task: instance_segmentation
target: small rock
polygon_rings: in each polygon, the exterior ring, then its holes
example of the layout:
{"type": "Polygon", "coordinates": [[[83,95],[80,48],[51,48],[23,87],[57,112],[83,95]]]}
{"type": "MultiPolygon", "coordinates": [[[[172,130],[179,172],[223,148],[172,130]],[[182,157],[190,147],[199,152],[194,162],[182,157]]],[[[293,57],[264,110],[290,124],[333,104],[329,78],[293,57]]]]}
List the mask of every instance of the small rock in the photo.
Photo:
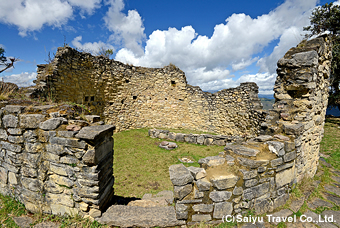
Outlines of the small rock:
{"type": "Polygon", "coordinates": [[[71,124],[72,125],[68,125],[66,128],[66,130],[71,131],[78,131],[82,128],[81,127],[77,125],[71,124]]]}
{"type": "Polygon", "coordinates": [[[30,227],[30,223],[33,223],[33,219],[29,217],[13,217],[14,222],[21,228],[28,228],[30,227]]]}

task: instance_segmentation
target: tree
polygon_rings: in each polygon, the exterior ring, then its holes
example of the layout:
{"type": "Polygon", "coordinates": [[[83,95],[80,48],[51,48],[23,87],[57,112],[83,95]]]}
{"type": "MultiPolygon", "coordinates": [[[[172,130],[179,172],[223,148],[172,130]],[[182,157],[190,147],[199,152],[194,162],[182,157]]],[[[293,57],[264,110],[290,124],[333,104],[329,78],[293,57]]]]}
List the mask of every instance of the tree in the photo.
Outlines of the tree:
{"type": "Polygon", "coordinates": [[[317,7],[312,11],[312,15],[310,18],[311,25],[303,28],[303,30],[309,32],[306,36],[307,38],[327,32],[330,34],[332,40],[333,46],[332,54],[333,56],[331,66],[331,75],[330,79],[331,89],[330,87],[328,106],[331,107],[338,107],[340,111],[340,46],[340,6],[332,3],[326,3],[325,5],[317,7]]]}
{"type": "Polygon", "coordinates": [[[9,58],[10,62],[7,61],[7,59],[4,54],[5,52],[5,51],[1,46],[0,49],[0,65],[4,65],[5,67],[4,69],[0,69],[0,73],[1,73],[8,69],[12,67],[14,67],[14,62],[18,61],[18,59],[14,58],[9,58]]]}

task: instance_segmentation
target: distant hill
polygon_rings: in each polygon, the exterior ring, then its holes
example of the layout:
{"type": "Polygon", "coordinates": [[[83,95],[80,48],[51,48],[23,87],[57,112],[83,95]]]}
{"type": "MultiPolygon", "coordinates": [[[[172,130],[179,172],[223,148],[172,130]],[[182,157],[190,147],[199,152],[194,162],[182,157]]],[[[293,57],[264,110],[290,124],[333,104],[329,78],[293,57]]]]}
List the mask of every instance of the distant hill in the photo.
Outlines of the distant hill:
{"type": "Polygon", "coordinates": [[[272,105],[274,104],[275,100],[276,99],[272,99],[260,97],[259,100],[260,98],[262,105],[263,103],[263,109],[266,110],[273,109],[272,105]]]}

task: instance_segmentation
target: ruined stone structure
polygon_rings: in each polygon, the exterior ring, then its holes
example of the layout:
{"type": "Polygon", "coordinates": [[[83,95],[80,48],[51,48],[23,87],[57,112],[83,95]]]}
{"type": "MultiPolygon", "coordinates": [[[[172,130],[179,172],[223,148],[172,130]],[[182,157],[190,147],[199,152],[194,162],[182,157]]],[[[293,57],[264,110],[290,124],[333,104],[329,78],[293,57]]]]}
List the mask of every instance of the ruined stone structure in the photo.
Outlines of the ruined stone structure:
{"type": "MultiPolygon", "coordinates": [[[[213,223],[220,222],[223,216],[228,215],[245,214],[250,209],[254,209],[257,214],[271,212],[276,208],[283,205],[289,197],[289,191],[294,183],[300,182],[303,177],[313,177],[316,171],[318,163],[320,142],[323,135],[323,129],[327,105],[331,57],[331,43],[326,35],[318,38],[300,43],[297,47],[289,50],[283,58],[278,61],[278,76],[274,88],[276,101],[274,107],[266,118],[266,122],[261,124],[262,134],[243,143],[227,143],[224,151],[218,155],[198,160],[202,168],[192,167],[187,168],[182,164],[174,165],[169,168],[171,180],[174,186],[177,218],[184,220],[188,223],[206,221],[213,223]]],[[[151,130],[150,135],[170,140],[174,138],[177,140],[177,134],[165,131],[151,130]]],[[[191,143],[198,143],[198,139],[201,135],[191,135],[191,143]]],[[[203,136],[206,140],[210,137],[203,136]]]]}
{"type": "MultiPolygon", "coordinates": [[[[22,202],[29,211],[53,214],[71,214],[89,215],[97,218],[110,201],[113,195],[113,137],[114,125],[97,125],[93,123],[91,127],[86,121],[76,120],[74,114],[66,109],[50,106],[43,106],[29,107],[14,105],[8,105],[0,109],[0,192],[5,195],[10,195],[22,202]],[[68,131],[67,126],[76,127],[78,131],[68,131]]],[[[92,116],[87,116],[89,120],[93,120],[92,116]]]]}
{"type": "Polygon", "coordinates": [[[102,57],[93,56],[87,53],[81,53],[69,47],[63,47],[58,49],[53,62],[47,65],[38,65],[37,87],[36,96],[43,95],[52,97],[56,101],[68,101],[88,105],[91,109],[104,117],[106,123],[115,125],[117,131],[145,127],[168,128],[180,128],[213,132],[228,135],[255,136],[259,133],[260,125],[264,120],[264,113],[260,110],[262,105],[258,97],[258,86],[254,83],[242,83],[239,87],[220,91],[214,94],[204,92],[198,87],[188,85],[184,72],[171,64],[163,68],[147,68],[128,65],[102,57]]]}

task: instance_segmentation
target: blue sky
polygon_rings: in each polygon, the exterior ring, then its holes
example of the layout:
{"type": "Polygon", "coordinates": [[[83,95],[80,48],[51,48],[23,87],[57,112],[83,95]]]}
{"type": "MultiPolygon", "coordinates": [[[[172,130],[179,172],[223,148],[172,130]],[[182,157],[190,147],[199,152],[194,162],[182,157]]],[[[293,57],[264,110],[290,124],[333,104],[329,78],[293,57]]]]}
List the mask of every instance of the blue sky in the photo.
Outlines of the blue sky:
{"type": "Polygon", "coordinates": [[[153,67],[162,67],[171,63],[181,68],[186,74],[189,85],[199,86],[204,90],[218,90],[238,86],[241,82],[254,81],[260,86],[260,94],[271,94],[276,75],[276,62],[292,47],[297,45],[303,38],[302,28],[308,25],[312,9],[331,1],[303,0],[240,0],[236,1],[218,0],[173,0],[169,1],[151,0],[16,0],[12,1],[0,0],[0,46],[5,48],[7,57],[16,57],[22,60],[16,63],[15,68],[7,70],[0,75],[4,80],[16,83],[20,86],[32,85],[36,75],[36,65],[46,63],[49,54],[53,55],[59,46],[66,45],[96,54],[100,48],[113,49],[115,53],[110,57],[122,62],[140,66],[153,67]]]}

